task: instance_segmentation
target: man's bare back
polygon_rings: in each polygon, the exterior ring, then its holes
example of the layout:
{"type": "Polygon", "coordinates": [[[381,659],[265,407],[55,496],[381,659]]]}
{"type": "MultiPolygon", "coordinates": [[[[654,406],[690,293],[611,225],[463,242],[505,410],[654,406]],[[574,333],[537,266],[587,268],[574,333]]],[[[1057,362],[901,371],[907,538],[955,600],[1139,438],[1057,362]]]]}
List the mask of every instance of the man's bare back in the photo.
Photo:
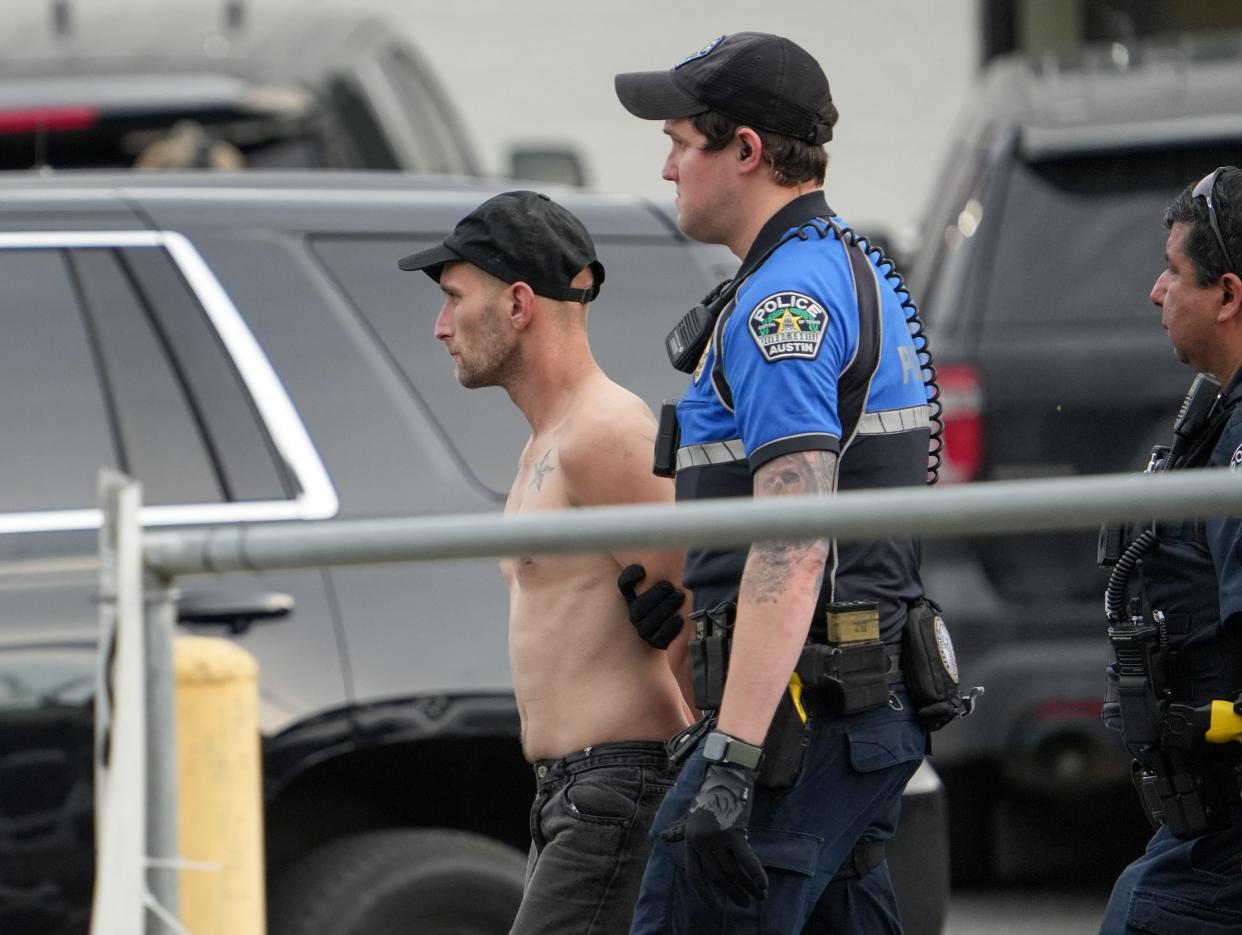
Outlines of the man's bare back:
{"type": "MultiPolygon", "coordinates": [[[[521,717],[523,746],[527,759],[556,758],[584,748],[613,741],[667,739],[688,723],[689,713],[665,653],[650,648],[634,631],[616,581],[621,568],[634,561],[646,567],[649,582],[676,572],[678,554],[633,553],[504,558],[500,566],[510,591],[509,641],[515,693],[521,717]]],[[[659,480],[650,475],[650,452],[656,424],[645,403],[601,374],[579,387],[563,418],[528,440],[505,510],[510,513],[668,499],[659,480]]]]}

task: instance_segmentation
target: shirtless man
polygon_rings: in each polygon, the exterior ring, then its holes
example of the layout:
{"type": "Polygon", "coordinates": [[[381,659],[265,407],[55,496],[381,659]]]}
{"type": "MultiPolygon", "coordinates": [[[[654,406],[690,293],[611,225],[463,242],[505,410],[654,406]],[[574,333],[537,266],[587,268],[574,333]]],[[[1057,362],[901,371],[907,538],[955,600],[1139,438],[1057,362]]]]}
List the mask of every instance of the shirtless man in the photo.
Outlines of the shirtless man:
{"type": "MultiPolygon", "coordinates": [[[[517,934],[626,933],[649,850],[647,831],[673,776],[662,742],[688,725],[690,712],[673,671],[685,671],[685,640],[662,652],[679,627],[682,596],[668,582],[681,580],[681,552],[620,551],[609,554],[511,557],[499,563],[510,592],[509,644],[515,694],[521,721],[523,751],[535,768],[537,791],[531,818],[532,842],[524,898],[512,931],[517,934]],[[652,587],[635,596],[630,566],[639,566],[652,587]]],[[[506,514],[633,502],[672,502],[672,484],[650,473],[655,420],[644,402],[606,377],[592,357],[586,335],[587,303],[596,297],[605,276],[589,235],[574,215],[541,194],[519,191],[494,196],[461,221],[443,244],[400,261],[402,270],[422,269],[439,283],[445,299],[434,328],[453,360],[456,378],[467,388],[502,385],[532,426],[506,506],[506,514]]]]}

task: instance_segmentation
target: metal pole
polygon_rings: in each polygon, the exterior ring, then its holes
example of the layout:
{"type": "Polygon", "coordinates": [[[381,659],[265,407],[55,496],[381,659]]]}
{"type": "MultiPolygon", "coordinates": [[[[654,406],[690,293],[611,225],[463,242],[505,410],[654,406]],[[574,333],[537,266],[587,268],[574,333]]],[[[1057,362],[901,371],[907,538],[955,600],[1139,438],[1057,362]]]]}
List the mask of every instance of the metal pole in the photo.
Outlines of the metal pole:
{"type": "Polygon", "coordinates": [[[146,935],[162,935],[184,931],[168,922],[168,917],[179,918],[178,802],[173,642],[176,614],[175,604],[177,595],[170,579],[147,571],[144,580],[144,639],[146,650],[144,674],[146,700],[147,774],[147,826],[146,841],[148,890],[152,900],[167,913],[152,913],[147,916],[146,935]]]}
{"type": "Polygon", "coordinates": [[[99,480],[99,500],[104,519],[100,531],[100,621],[98,665],[95,692],[95,786],[96,870],[91,919],[91,935],[111,935],[118,932],[142,933],[148,892],[145,876],[147,846],[146,753],[143,628],[138,618],[141,614],[141,529],[139,524],[140,486],[117,472],[103,471],[99,480]]]}
{"type": "Polygon", "coordinates": [[[1138,517],[1171,518],[1242,514],[1242,477],[1222,468],[1154,475],[1130,474],[1013,482],[993,482],[933,489],[922,487],[847,492],[836,496],[711,500],[673,505],[585,508],[501,517],[492,512],[438,517],[222,527],[148,533],[143,541],[146,566],[167,575],[195,574],[345,564],[604,551],[622,547],[737,546],[760,540],[830,536],[843,540],[906,536],[928,537],[1021,531],[1029,533],[1094,528],[1104,521],[1138,517]]]}

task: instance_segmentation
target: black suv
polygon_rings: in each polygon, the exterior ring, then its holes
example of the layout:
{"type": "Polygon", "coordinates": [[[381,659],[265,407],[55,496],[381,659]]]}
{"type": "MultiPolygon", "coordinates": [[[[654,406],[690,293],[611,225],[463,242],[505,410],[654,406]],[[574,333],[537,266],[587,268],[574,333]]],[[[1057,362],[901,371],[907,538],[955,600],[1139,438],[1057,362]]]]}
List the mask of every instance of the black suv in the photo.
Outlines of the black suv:
{"type": "MultiPolygon", "coordinates": [[[[1216,166],[1242,162],[1242,39],[1220,34],[1133,45],[1088,46],[1060,57],[1001,57],[986,69],[938,184],[909,280],[926,316],[944,393],[947,459],[941,481],[1001,480],[1142,470],[1153,444],[1169,440],[1174,415],[1194,373],[1175,360],[1147,294],[1163,265],[1162,209],[1180,190],[1216,166]]],[[[1096,535],[1086,534],[999,536],[926,545],[924,565],[929,594],[945,595],[965,681],[989,687],[976,714],[936,740],[937,762],[949,790],[955,877],[978,880],[990,871],[995,820],[1019,812],[1045,830],[1050,825],[1086,855],[1109,837],[1073,838],[1076,819],[1110,814],[1135,848],[1147,830],[1128,789],[1128,755],[1098,721],[1107,653],[1102,598],[1106,575],[1096,567],[1096,535]]]]}
{"type": "MultiPolygon", "coordinates": [[[[0,344],[0,431],[8,441],[0,467],[0,932],[75,932],[83,927],[91,880],[90,726],[96,631],[95,488],[98,467],[113,466],[141,479],[148,527],[499,511],[528,428],[501,389],[462,390],[431,329],[442,298],[428,277],[399,273],[397,258],[437,241],[492,188],[391,174],[171,175],[0,176],[0,268],[8,339],[0,344]]],[[[256,623],[233,637],[259,660],[267,861],[272,933],[363,933],[394,919],[416,931],[507,931],[522,886],[533,780],[521,754],[506,651],[507,596],[494,560],[320,569],[184,580],[182,610],[287,595],[296,607],[288,619],[256,623]]],[[[636,199],[556,193],[593,231],[609,279],[591,314],[592,345],[602,368],[656,405],[683,387],[661,348],[667,325],[737,266],[730,254],[682,238],[664,213],[636,199]]],[[[937,933],[944,911],[942,792],[932,773],[908,788],[905,824],[891,855],[912,932],[937,933]]]]}

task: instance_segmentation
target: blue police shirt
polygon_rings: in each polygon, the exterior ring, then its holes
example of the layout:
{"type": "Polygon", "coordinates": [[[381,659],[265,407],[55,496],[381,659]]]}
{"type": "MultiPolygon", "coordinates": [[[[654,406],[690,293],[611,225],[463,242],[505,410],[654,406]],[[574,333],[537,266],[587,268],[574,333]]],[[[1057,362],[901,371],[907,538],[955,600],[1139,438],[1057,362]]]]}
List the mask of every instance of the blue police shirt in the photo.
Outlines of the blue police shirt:
{"type": "MultiPolygon", "coordinates": [[[[798,451],[822,450],[838,452],[838,490],[923,484],[926,480],[929,427],[928,392],[899,294],[872,257],[867,258],[879,274],[863,288],[877,289],[880,304],[879,361],[865,392],[865,405],[853,436],[844,439],[838,395],[842,376],[859,349],[860,324],[853,274],[846,246],[825,219],[831,213],[821,191],[793,200],[764,227],[746,260],[761,255],[793,230],[803,233],[781,243],[743,283],[717,323],[716,331],[677,410],[681,436],[676,483],[678,500],[753,495],[752,472],[778,456],[798,451]],[[712,378],[718,355],[727,392],[712,378]]],[[[917,543],[909,538],[840,544],[829,558],[821,600],[876,600],[880,606],[882,639],[893,642],[900,632],[907,603],[921,596],[917,543]]],[[[690,551],[684,578],[700,610],[736,596],[748,549],[690,551]]]]}

